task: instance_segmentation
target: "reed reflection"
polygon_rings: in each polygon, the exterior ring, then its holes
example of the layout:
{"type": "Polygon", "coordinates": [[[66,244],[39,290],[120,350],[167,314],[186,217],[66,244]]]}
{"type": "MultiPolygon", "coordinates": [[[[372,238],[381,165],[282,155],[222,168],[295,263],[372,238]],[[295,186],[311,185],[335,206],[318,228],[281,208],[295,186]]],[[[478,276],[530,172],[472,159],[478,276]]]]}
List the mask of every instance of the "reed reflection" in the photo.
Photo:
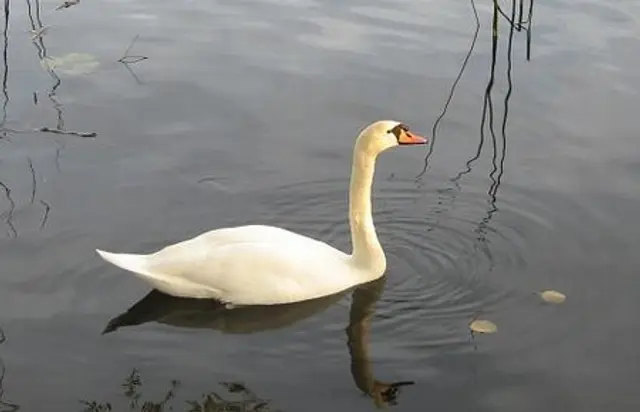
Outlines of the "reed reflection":
{"type": "MultiPolygon", "coordinates": [[[[508,22],[509,30],[508,39],[507,68],[508,90],[505,96],[505,109],[503,117],[503,135],[505,135],[506,125],[506,120],[508,116],[508,103],[513,87],[511,74],[512,68],[512,49],[515,31],[525,31],[527,37],[526,56],[528,62],[531,58],[531,25],[534,7],[534,0],[529,0],[528,9],[528,19],[524,19],[524,0],[511,0],[511,11],[510,16],[503,10],[497,0],[493,0],[492,23],[491,27],[492,49],[492,56],[490,66],[490,76],[485,90],[480,128],[480,142],[476,154],[467,161],[465,170],[471,168],[472,163],[479,159],[484,143],[484,133],[487,117],[489,118],[489,127],[491,132],[494,151],[494,166],[497,148],[495,140],[493,103],[491,98],[491,94],[495,80],[495,72],[499,33],[499,17],[503,17],[508,22]]],[[[475,28],[469,50],[466,54],[460,69],[453,83],[442,111],[433,124],[431,140],[425,160],[423,170],[419,173],[418,178],[422,176],[428,169],[430,160],[433,154],[437,138],[437,130],[440,123],[445,116],[459,82],[465,71],[469,60],[475,48],[480,28],[480,21],[475,0],[470,1],[474,18],[475,28]]],[[[460,179],[460,173],[456,177],[460,179]]],[[[461,173],[466,174],[469,170],[461,173]]],[[[502,148],[506,148],[505,143],[502,148]]]]}
{"type": "MultiPolygon", "coordinates": [[[[47,28],[43,25],[41,17],[41,7],[40,0],[26,0],[27,6],[28,18],[32,34],[32,42],[37,50],[38,57],[40,62],[45,61],[48,56],[47,49],[44,40],[44,34],[47,28]]],[[[48,65],[44,65],[45,69],[51,78],[53,83],[47,94],[48,99],[50,100],[56,113],[56,125],[55,129],[60,130],[64,130],[64,125],[63,106],[57,99],[56,93],[61,84],[61,79],[53,69],[48,65]]],[[[37,94],[34,100],[37,102],[37,94]]]]}
{"type": "MultiPolygon", "coordinates": [[[[3,30],[2,61],[3,70],[2,79],[2,94],[3,98],[2,107],[2,118],[0,124],[0,139],[7,139],[7,131],[5,127],[8,114],[7,114],[9,99],[8,83],[9,75],[8,56],[9,40],[8,36],[10,12],[10,0],[4,0],[3,21],[4,25],[3,30]]],[[[12,190],[4,181],[0,180],[0,187],[8,204],[7,209],[3,211],[0,215],[8,228],[9,236],[14,237],[18,234],[13,223],[13,216],[15,209],[15,202],[12,196],[12,190]]]]}
{"type": "Polygon", "coordinates": [[[4,18],[2,56],[3,69],[2,82],[2,93],[3,97],[2,110],[2,118],[0,122],[0,138],[7,138],[7,132],[5,129],[5,125],[7,120],[8,112],[7,113],[9,100],[8,85],[9,74],[8,65],[8,53],[9,41],[8,36],[10,12],[10,0],[5,0],[3,14],[4,18]]]}
{"type": "MultiPolygon", "coordinates": [[[[9,134],[29,134],[37,132],[72,135],[82,137],[94,137],[96,133],[84,133],[64,130],[65,126],[63,107],[57,98],[57,93],[62,83],[60,78],[51,65],[41,64],[49,75],[52,82],[46,93],[52,107],[55,112],[56,122],[55,127],[41,127],[33,129],[19,129],[8,127],[9,118],[8,113],[10,100],[9,88],[10,68],[8,56],[9,42],[9,31],[11,11],[11,0],[5,0],[3,12],[4,21],[2,49],[2,110],[0,118],[0,140],[10,141],[9,134]]],[[[49,58],[45,39],[49,27],[44,25],[41,17],[42,7],[40,0],[26,0],[28,25],[31,35],[31,41],[36,50],[38,59],[41,63],[45,62],[49,58]]],[[[8,234],[10,238],[18,237],[18,231],[13,221],[14,214],[18,205],[17,201],[12,197],[13,189],[6,181],[0,180],[0,189],[3,193],[7,205],[0,215],[8,229],[8,234]]],[[[31,194],[29,203],[32,205],[36,204],[42,209],[39,229],[41,230],[45,227],[52,207],[47,201],[37,198],[37,183],[35,167],[31,157],[27,156],[27,164],[31,179],[31,194]]],[[[61,152],[64,148],[64,141],[53,139],[57,146],[54,160],[57,170],[60,171],[59,159],[61,152]]],[[[38,93],[33,91],[33,104],[37,106],[40,102],[38,93]]]]}
{"type": "MultiPolygon", "coordinates": [[[[511,0],[509,15],[505,12],[498,2],[493,0],[491,32],[491,56],[488,80],[484,90],[479,129],[479,140],[474,153],[465,163],[462,169],[450,179],[453,187],[440,190],[435,214],[439,215],[453,208],[456,199],[462,190],[461,179],[472,172],[475,164],[481,157],[487,140],[491,142],[491,169],[488,175],[491,182],[487,190],[488,204],[484,215],[478,222],[474,230],[480,243],[484,243],[489,225],[495,214],[499,211],[497,195],[505,174],[505,163],[507,152],[507,127],[510,101],[514,88],[512,75],[513,63],[513,40],[516,32],[525,31],[527,36],[526,59],[531,60],[531,23],[533,16],[534,0],[528,0],[528,15],[525,20],[525,0],[511,0]],[[497,117],[493,98],[500,33],[499,24],[501,16],[508,24],[506,67],[507,88],[503,100],[503,110],[499,133],[496,126],[497,117]]],[[[438,125],[445,115],[458,83],[464,72],[468,61],[474,50],[480,26],[480,22],[475,0],[470,0],[475,21],[475,30],[470,48],[466,55],[458,75],[453,84],[448,98],[440,115],[434,124],[432,132],[432,143],[426,156],[423,169],[417,177],[419,180],[428,170],[430,160],[434,152],[438,125]]]]}
{"type": "MultiPolygon", "coordinates": [[[[17,405],[6,400],[5,401],[4,384],[4,380],[6,375],[7,369],[1,354],[0,355],[0,412],[12,412],[16,411],[21,408],[17,405]]],[[[6,341],[6,336],[4,330],[0,326],[0,346],[6,341]]]]}
{"type": "MultiPolygon", "coordinates": [[[[109,333],[121,328],[153,322],[180,327],[204,329],[212,329],[231,334],[248,334],[284,328],[318,314],[344,298],[347,292],[298,303],[269,306],[251,306],[228,309],[216,301],[172,297],[155,290],[148,294],[122,314],[110,320],[103,333],[109,333]]],[[[397,404],[400,388],[414,383],[408,381],[388,382],[377,379],[374,374],[369,350],[370,338],[370,327],[375,305],[381,296],[386,279],[385,277],[354,289],[346,332],[352,378],[357,388],[370,397],[377,407],[397,404]]]]}

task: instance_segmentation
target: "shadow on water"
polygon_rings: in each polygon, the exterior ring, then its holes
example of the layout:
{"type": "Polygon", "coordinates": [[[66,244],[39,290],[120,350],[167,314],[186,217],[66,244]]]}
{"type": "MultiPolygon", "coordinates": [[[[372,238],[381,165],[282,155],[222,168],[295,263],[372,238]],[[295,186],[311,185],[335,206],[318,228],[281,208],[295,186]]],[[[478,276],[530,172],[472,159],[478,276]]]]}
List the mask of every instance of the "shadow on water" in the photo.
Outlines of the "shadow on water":
{"type": "MultiPolygon", "coordinates": [[[[483,101],[479,131],[479,141],[475,152],[465,163],[464,168],[449,180],[455,187],[443,191],[437,204],[441,206],[448,197],[448,208],[452,207],[458,194],[462,191],[461,182],[462,178],[472,172],[474,163],[478,161],[484,149],[486,140],[486,129],[488,128],[492,148],[491,163],[492,167],[488,176],[491,182],[487,192],[489,199],[485,216],[478,223],[475,231],[480,242],[484,241],[488,225],[498,210],[497,203],[497,194],[505,173],[505,162],[507,150],[507,122],[509,111],[509,104],[514,87],[512,78],[513,42],[515,32],[525,30],[527,41],[526,58],[529,62],[531,55],[531,23],[533,16],[534,0],[529,0],[528,7],[528,15],[525,20],[525,9],[524,0],[511,0],[511,7],[509,16],[501,7],[496,0],[493,1],[491,32],[491,58],[489,76],[483,97],[483,101]],[[492,94],[496,78],[496,67],[499,42],[499,26],[500,16],[508,23],[506,78],[508,86],[503,101],[503,115],[500,127],[500,136],[496,131],[496,119],[492,94]]],[[[437,129],[446,112],[475,47],[480,27],[480,22],[475,0],[470,0],[475,22],[475,29],[470,47],[464,59],[460,70],[451,87],[450,92],[442,111],[434,123],[432,130],[432,142],[425,157],[423,170],[417,176],[418,181],[427,172],[437,139],[437,129]]],[[[440,214],[446,210],[439,210],[440,214]]]]}
{"type": "MultiPolygon", "coordinates": [[[[320,313],[342,299],[348,292],[333,295],[313,300],[296,303],[271,306],[253,306],[228,309],[216,301],[172,297],[153,290],[124,313],[116,317],[109,322],[103,333],[110,333],[120,328],[154,322],[182,328],[212,329],[229,334],[249,334],[284,328],[320,313]]],[[[415,383],[409,381],[387,382],[376,379],[372,367],[369,350],[369,333],[375,305],[383,292],[386,278],[382,278],[357,288],[353,292],[348,324],[346,331],[352,378],[357,388],[372,399],[376,406],[393,405],[397,403],[400,388],[415,383]]]]}

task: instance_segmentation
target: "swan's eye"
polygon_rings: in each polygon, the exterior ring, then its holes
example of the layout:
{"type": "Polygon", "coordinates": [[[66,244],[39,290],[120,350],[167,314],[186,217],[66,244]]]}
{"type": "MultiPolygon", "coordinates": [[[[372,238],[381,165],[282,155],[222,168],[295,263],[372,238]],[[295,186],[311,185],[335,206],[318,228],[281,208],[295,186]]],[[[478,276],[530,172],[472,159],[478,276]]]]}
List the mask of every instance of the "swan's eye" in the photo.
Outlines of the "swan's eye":
{"type": "Polygon", "coordinates": [[[399,140],[402,135],[403,132],[408,132],[409,130],[407,126],[403,124],[398,124],[387,132],[387,133],[391,133],[399,140]]]}

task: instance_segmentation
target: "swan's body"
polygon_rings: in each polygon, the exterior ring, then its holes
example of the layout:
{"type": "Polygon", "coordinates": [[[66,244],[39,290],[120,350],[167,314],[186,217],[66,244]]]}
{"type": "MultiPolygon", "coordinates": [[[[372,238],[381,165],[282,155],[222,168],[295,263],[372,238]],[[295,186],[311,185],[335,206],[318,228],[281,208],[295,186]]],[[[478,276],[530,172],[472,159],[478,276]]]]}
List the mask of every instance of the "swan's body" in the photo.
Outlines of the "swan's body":
{"type": "Polygon", "coordinates": [[[380,152],[399,144],[425,144],[425,139],[411,134],[403,124],[391,121],[379,121],[367,127],[359,136],[355,144],[350,189],[350,209],[349,220],[354,251],[349,255],[320,241],[276,227],[257,225],[217,229],[167,247],[149,255],[117,254],[97,250],[101,257],[117,266],[134,273],[161,291],[174,296],[197,298],[212,298],[234,305],[265,305],[298,302],[336,293],[381,277],[386,269],[386,259],[375,232],[371,211],[371,189],[374,173],[375,158],[380,152]]]}
{"type": "Polygon", "coordinates": [[[177,244],[169,246],[151,255],[128,255],[99,252],[103,258],[116,265],[134,272],[163,292],[175,296],[202,298],[215,298],[232,304],[268,304],[292,302],[320,297],[346,289],[358,283],[356,273],[352,273],[348,255],[322,242],[276,227],[252,225],[214,230],[177,244]]]}

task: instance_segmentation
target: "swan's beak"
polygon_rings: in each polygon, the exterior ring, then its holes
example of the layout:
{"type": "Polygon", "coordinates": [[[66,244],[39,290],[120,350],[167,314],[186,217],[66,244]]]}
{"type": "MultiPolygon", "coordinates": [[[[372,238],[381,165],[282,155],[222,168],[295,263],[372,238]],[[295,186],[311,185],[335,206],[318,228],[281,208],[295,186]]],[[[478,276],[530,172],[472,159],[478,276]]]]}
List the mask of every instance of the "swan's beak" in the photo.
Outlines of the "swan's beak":
{"type": "Polygon", "coordinates": [[[403,131],[398,140],[399,145],[420,145],[425,144],[429,141],[424,137],[413,133],[410,131],[407,130],[403,131]]]}

